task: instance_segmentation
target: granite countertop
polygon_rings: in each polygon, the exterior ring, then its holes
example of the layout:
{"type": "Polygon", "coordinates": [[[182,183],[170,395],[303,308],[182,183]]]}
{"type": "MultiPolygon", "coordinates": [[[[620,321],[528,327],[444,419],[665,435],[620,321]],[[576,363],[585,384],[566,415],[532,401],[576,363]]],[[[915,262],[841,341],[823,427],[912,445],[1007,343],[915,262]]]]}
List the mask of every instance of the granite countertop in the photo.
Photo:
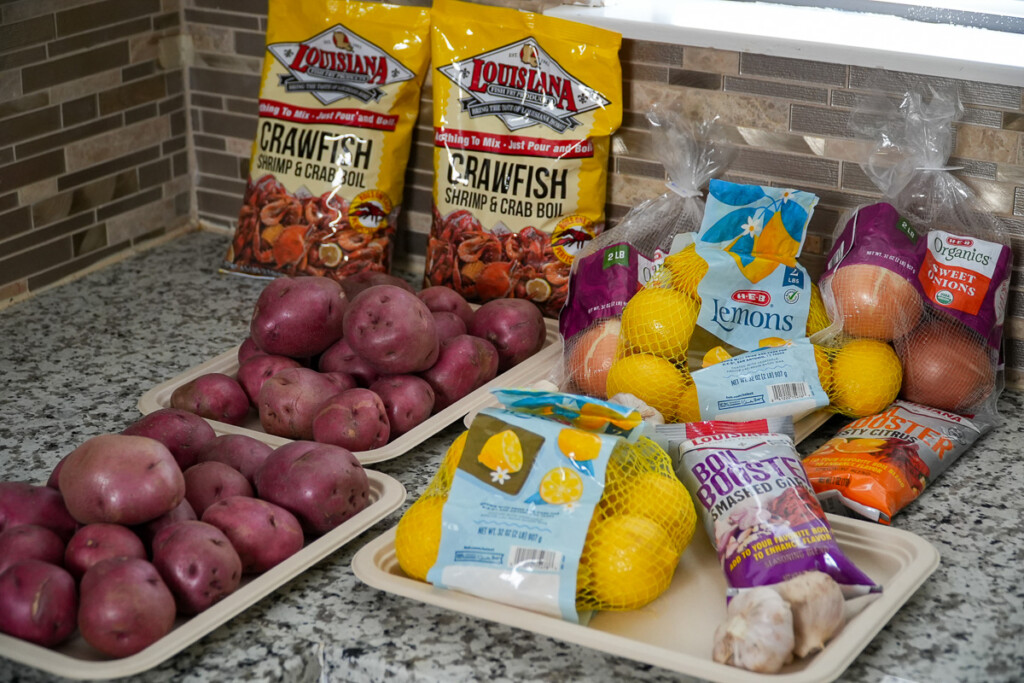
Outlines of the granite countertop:
{"type": "MultiPolygon", "coordinates": [[[[246,336],[251,307],[264,283],[215,272],[229,238],[214,232],[194,232],[0,311],[0,479],[43,483],[58,460],[88,437],[121,430],[140,416],[136,404],[143,391],[231,348],[246,336]]],[[[672,672],[512,628],[436,608],[365,586],[350,571],[351,558],[366,542],[398,523],[400,509],[311,569],[172,658],[135,679],[142,681],[272,680],[295,681],[433,680],[440,681],[686,681],[672,672]]],[[[1005,423],[982,439],[896,520],[896,526],[924,537],[941,552],[941,565],[840,678],[851,682],[1018,681],[1024,668],[1024,509],[1020,484],[1024,479],[1020,446],[1024,432],[1021,393],[1005,392],[1000,403],[1005,423]]],[[[372,467],[400,481],[409,492],[408,505],[423,488],[461,426],[455,424],[405,455],[372,467]]],[[[0,657],[0,681],[50,681],[51,675],[0,657]]],[[[835,417],[801,448],[836,431],[841,424],[835,417]]]]}

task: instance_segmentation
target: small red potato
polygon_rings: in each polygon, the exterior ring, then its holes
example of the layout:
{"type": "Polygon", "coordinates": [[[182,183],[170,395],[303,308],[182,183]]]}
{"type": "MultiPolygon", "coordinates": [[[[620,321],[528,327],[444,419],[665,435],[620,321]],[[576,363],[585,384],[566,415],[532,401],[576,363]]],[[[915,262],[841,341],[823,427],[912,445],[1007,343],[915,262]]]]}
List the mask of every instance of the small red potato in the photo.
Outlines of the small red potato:
{"type": "Polygon", "coordinates": [[[429,383],[422,378],[414,375],[391,375],[380,378],[370,386],[370,390],[377,394],[384,405],[390,428],[391,440],[409,431],[430,417],[434,407],[435,397],[434,392],[429,383]]]}
{"type": "Polygon", "coordinates": [[[63,565],[65,542],[53,531],[43,526],[32,524],[25,524],[4,529],[0,534],[0,573],[17,562],[30,559],[37,560],[60,566],[63,565]]]}
{"type": "Polygon", "coordinates": [[[0,632],[48,647],[56,646],[68,638],[75,630],[78,595],[74,578],[63,568],[43,561],[30,559],[14,563],[0,574],[0,632]]]}
{"type": "Polygon", "coordinates": [[[174,625],[176,610],[174,597],[155,567],[143,558],[116,557],[100,561],[88,569],[80,582],[80,603],[78,613],[78,628],[83,639],[102,653],[117,658],[129,656],[144,649],[170,632],[174,625]]]}
{"type": "Polygon", "coordinates": [[[240,345],[237,352],[237,362],[240,365],[250,358],[265,353],[256,344],[254,340],[249,336],[240,345]]]}
{"type": "Polygon", "coordinates": [[[209,442],[199,451],[197,459],[199,463],[210,461],[221,462],[241,472],[251,483],[255,472],[273,450],[271,446],[245,434],[224,434],[217,437],[209,442]]]}
{"type": "Polygon", "coordinates": [[[351,451],[341,447],[307,441],[296,441],[277,448],[267,459],[256,475],[256,488],[259,497],[284,507],[297,517],[306,533],[320,535],[338,526],[366,507],[369,502],[369,484],[364,470],[351,451]]]}
{"type": "Polygon", "coordinates": [[[313,438],[312,424],[319,406],[330,397],[339,392],[337,380],[311,369],[305,368],[292,368],[281,371],[264,384],[260,391],[258,402],[259,415],[261,424],[267,433],[292,439],[303,439],[308,440],[313,438]]]}
{"type": "Polygon", "coordinates": [[[211,426],[200,416],[190,412],[174,408],[163,408],[144,416],[125,429],[122,434],[136,436],[145,436],[158,440],[168,448],[182,470],[195,464],[198,452],[207,442],[215,438],[216,434],[211,426]]]}
{"type": "Polygon", "coordinates": [[[414,292],[412,286],[400,277],[375,271],[363,271],[346,277],[339,282],[349,301],[363,290],[376,285],[387,284],[399,287],[414,292]]]}
{"type": "Polygon", "coordinates": [[[365,360],[380,374],[396,374],[417,372],[428,369],[437,358],[438,346],[436,326],[430,310],[416,295],[407,290],[391,285],[377,285],[360,292],[350,303],[344,317],[344,337],[353,351],[365,360]]]}
{"type": "Polygon", "coordinates": [[[437,311],[431,313],[435,321],[439,342],[448,338],[468,333],[468,329],[463,319],[453,312],[437,311]]]}
{"type": "Polygon", "coordinates": [[[102,522],[131,525],[147,522],[174,509],[185,495],[185,483],[181,470],[168,448],[158,441],[147,437],[108,434],[90,438],[68,455],[59,477],[59,486],[68,510],[75,519],[83,524],[102,522]]]}
{"type": "Polygon", "coordinates": [[[434,409],[435,413],[448,407],[495,377],[497,373],[498,363],[498,354],[493,344],[484,339],[470,335],[462,335],[445,340],[440,346],[440,352],[437,362],[430,368],[419,375],[430,385],[435,394],[434,409]]]}
{"type": "Polygon", "coordinates": [[[284,356],[264,354],[250,359],[240,365],[236,374],[236,379],[243,389],[252,405],[257,406],[259,391],[263,384],[277,373],[289,368],[303,367],[297,360],[284,356]]]}
{"type": "Polygon", "coordinates": [[[330,397],[319,408],[313,422],[313,437],[315,441],[339,446],[354,451],[366,451],[386,445],[390,434],[390,427],[385,406],[378,395],[368,389],[353,388],[330,397]]]}
{"type": "Polygon", "coordinates": [[[355,378],[358,386],[367,387],[380,375],[370,364],[355,352],[343,337],[334,344],[319,357],[318,368],[322,373],[331,373],[344,372],[355,378]]]}
{"type": "Polygon", "coordinates": [[[158,532],[153,540],[153,563],[173,594],[179,611],[185,614],[198,614],[236,590],[240,583],[242,572],[241,560],[237,552],[222,531],[215,526],[201,521],[183,521],[169,525],[158,532]]]}
{"type": "Polygon", "coordinates": [[[418,291],[418,296],[432,312],[449,312],[457,314],[468,327],[472,320],[474,311],[471,306],[463,296],[454,290],[444,286],[431,286],[418,291]]]}
{"type": "Polygon", "coordinates": [[[197,516],[201,518],[206,508],[221,499],[237,495],[252,496],[254,492],[251,483],[241,472],[224,463],[212,461],[195,464],[183,473],[186,486],[186,497],[197,516]]]}
{"type": "Polygon", "coordinates": [[[183,498],[179,505],[169,512],[141,525],[134,526],[133,529],[147,548],[151,548],[152,540],[161,529],[175,522],[199,519],[187,498],[183,498]]]}
{"type": "Polygon", "coordinates": [[[469,334],[488,340],[494,345],[498,353],[499,363],[498,372],[502,373],[534,354],[543,347],[546,336],[546,329],[542,313],[536,305],[525,299],[496,299],[487,302],[477,309],[469,326],[469,334]]]}
{"type": "Polygon", "coordinates": [[[348,301],[339,283],[327,277],[302,276],[277,278],[268,284],[258,298],[250,323],[250,337],[264,353],[300,358],[310,357],[321,353],[342,336],[342,323],[348,301]]]}
{"type": "Polygon", "coordinates": [[[235,425],[241,424],[247,415],[250,407],[249,397],[237,380],[223,373],[206,373],[176,388],[172,393],[170,399],[171,407],[187,411],[208,419],[235,425]]]}
{"type": "Polygon", "coordinates": [[[285,509],[271,502],[252,497],[232,496],[218,501],[206,509],[202,516],[202,521],[219,528],[229,540],[239,555],[244,573],[261,573],[275,566],[300,550],[304,544],[304,534],[300,523],[296,517],[285,509]]]}
{"type": "Polygon", "coordinates": [[[68,543],[63,556],[64,565],[76,579],[80,579],[91,566],[103,560],[116,557],[147,558],[146,549],[141,539],[129,528],[121,525],[104,523],[96,523],[82,526],[68,543]]]}
{"type": "Polygon", "coordinates": [[[62,494],[51,487],[34,485],[27,482],[0,482],[0,531],[24,524],[33,524],[45,527],[53,531],[65,542],[71,538],[79,524],[69,512],[62,494]]]}
{"type": "Polygon", "coordinates": [[[46,483],[47,487],[59,490],[59,486],[58,482],[60,469],[62,468],[66,455],[57,464],[52,470],[46,483]]]}

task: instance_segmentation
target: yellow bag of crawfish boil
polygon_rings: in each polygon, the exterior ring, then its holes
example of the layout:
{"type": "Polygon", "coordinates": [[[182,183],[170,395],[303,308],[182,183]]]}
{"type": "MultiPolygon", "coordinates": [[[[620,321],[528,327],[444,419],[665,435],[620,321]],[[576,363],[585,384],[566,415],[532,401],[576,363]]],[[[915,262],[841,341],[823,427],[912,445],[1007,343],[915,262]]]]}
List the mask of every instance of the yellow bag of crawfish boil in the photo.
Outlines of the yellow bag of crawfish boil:
{"type": "Polygon", "coordinates": [[[396,223],[402,201],[405,170],[429,57],[429,9],[352,1],[294,2],[271,0],[269,4],[267,43],[260,90],[258,127],[252,150],[248,181],[235,233],[223,270],[258,276],[321,275],[338,279],[364,271],[389,271],[396,223]]]}
{"type": "Polygon", "coordinates": [[[534,13],[447,0],[434,0],[432,32],[434,147],[433,219],[426,261],[425,285],[446,285],[476,303],[503,297],[527,298],[536,302],[547,316],[556,318],[565,300],[571,262],[582,246],[604,229],[609,138],[622,119],[621,71],[618,56],[620,34],[534,13]]]}

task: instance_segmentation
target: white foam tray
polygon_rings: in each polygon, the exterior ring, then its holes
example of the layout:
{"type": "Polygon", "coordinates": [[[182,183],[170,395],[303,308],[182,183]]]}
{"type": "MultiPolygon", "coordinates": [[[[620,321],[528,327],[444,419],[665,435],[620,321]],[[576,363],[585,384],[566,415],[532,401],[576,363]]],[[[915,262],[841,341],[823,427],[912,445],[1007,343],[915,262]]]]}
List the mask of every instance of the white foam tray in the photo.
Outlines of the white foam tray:
{"type": "Polygon", "coordinates": [[[233,593],[201,613],[190,618],[179,618],[171,632],[138,653],[119,659],[111,659],[91,647],[77,634],[58,648],[46,648],[0,633],[0,655],[54,675],[83,680],[108,679],[138,674],[153,668],[196,642],[201,638],[316,564],[401,506],[406,499],[406,491],[400,482],[386,475],[366,469],[370,487],[370,505],[338,527],[306,544],[302,550],[264,573],[249,578],[244,576],[242,585],[233,593]]]}
{"type": "Polygon", "coordinates": [[[669,589],[649,606],[629,612],[598,612],[585,626],[458,592],[441,589],[406,576],[399,567],[394,549],[394,528],[362,547],[351,562],[354,574],[365,583],[380,590],[483,619],[493,621],[684,674],[722,683],[821,683],[836,680],[940,563],[938,551],[924,539],[899,529],[830,515],[829,519],[837,541],[849,558],[885,589],[882,594],[849,601],[850,608],[859,609],[821,652],[790,664],[777,674],[760,674],[716,663],[711,658],[714,628],[724,620],[726,584],[714,552],[701,528],[683,555],[669,589]]]}

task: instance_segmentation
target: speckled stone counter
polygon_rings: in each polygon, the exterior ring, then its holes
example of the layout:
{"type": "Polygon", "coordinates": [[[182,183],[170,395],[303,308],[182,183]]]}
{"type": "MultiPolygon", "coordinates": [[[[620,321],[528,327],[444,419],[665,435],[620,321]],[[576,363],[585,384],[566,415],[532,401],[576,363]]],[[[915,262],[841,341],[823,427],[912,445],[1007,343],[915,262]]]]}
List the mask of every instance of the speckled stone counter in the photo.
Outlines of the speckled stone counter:
{"type": "MultiPolygon", "coordinates": [[[[213,232],[194,232],[0,312],[0,479],[43,483],[58,460],[87,437],[120,430],[139,417],[137,399],[147,389],[234,346],[245,337],[251,308],[264,283],[215,272],[229,238],[213,232]]],[[[358,581],[348,568],[354,553],[370,539],[397,523],[401,510],[390,515],[341,550],[174,657],[136,679],[140,681],[478,681],[686,681],[672,672],[378,592],[358,581]]],[[[1024,679],[1024,481],[1022,395],[1007,392],[1000,404],[1006,423],[988,435],[899,517],[896,526],[924,537],[939,549],[942,564],[840,678],[850,682],[1017,681],[1024,679]]],[[[406,455],[372,466],[404,483],[412,500],[422,489],[460,427],[454,425],[406,455]]],[[[49,681],[49,675],[0,657],[0,681],[49,681]]],[[[835,418],[801,447],[802,451],[839,428],[835,418]]]]}

